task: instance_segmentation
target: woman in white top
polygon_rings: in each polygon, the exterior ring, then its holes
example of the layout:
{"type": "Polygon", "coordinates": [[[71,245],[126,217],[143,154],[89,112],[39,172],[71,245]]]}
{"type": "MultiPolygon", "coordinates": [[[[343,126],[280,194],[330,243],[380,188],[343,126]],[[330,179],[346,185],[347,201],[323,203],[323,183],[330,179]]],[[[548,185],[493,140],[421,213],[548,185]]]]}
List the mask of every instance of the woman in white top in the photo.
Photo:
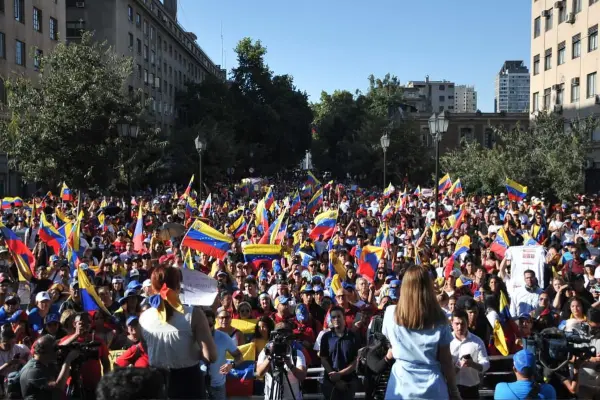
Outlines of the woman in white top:
{"type": "Polygon", "coordinates": [[[152,287],[157,294],[149,298],[150,307],[140,315],[140,324],[143,329],[143,336],[146,343],[150,366],[164,370],[168,375],[168,397],[175,399],[206,399],[205,379],[199,367],[201,357],[211,363],[217,359],[216,347],[204,313],[201,309],[182,305],[179,300],[180,282],[180,271],[172,267],[160,266],[154,270],[151,277],[152,287]]]}

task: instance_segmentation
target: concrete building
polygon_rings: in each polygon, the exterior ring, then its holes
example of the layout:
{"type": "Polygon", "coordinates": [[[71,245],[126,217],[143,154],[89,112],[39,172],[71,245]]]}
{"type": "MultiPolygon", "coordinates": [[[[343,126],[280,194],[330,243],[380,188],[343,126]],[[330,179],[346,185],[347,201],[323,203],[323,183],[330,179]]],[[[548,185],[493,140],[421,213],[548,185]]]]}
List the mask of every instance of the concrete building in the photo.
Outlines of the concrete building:
{"type": "Polygon", "coordinates": [[[529,98],[530,80],[529,71],[522,61],[505,61],[495,80],[495,88],[494,111],[499,112],[519,113],[526,112],[529,108],[529,98]]]}
{"type": "MultiPolygon", "coordinates": [[[[7,96],[4,81],[12,76],[22,76],[34,79],[36,77],[38,65],[37,56],[50,51],[64,38],[66,18],[65,13],[65,0],[0,0],[0,117],[5,116],[5,112],[1,108],[6,104],[7,96]]],[[[17,174],[10,171],[8,167],[8,158],[6,154],[0,152],[0,197],[17,194],[22,190],[17,174]]]]}
{"type": "Polygon", "coordinates": [[[177,20],[177,0],[134,0],[86,1],[66,0],[66,36],[68,41],[77,41],[83,30],[92,31],[96,40],[105,41],[119,54],[134,58],[134,71],[128,82],[129,90],[143,89],[143,100],[151,99],[150,113],[154,116],[157,126],[164,130],[171,131],[175,124],[177,113],[175,106],[175,95],[178,90],[184,90],[186,81],[201,82],[210,74],[225,79],[226,72],[211,60],[197,43],[197,36],[180,25],[177,20]]]}
{"type": "Polygon", "coordinates": [[[474,86],[462,85],[455,86],[454,103],[454,113],[475,113],[477,110],[477,93],[475,90],[474,86]]]}
{"type": "MultiPolygon", "coordinates": [[[[440,143],[440,154],[442,155],[461,146],[462,140],[479,142],[482,146],[491,148],[496,142],[493,128],[515,129],[518,125],[526,129],[529,124],[529,115],[527,112],[523,113],[488,113],[476,112],[474,113],[450,113],[450,120],[447,132],[444,134],[440,143]]],[[[433,148],[434,143],[429,132],[428,121],[431,114],[417,113],[412,115],[417,125],[424,143],[429,147],[433,148]]]]}
{"type": "MultiPolygon", "coordinates": [[[[600,114],[600,87],[598,81],[598,74],[600,67],[600,51],[598,47],[598,24],[600,20],[600,0],[530,0],[532,4],[531,37],[531,52],[532,68],[530,93],[531,103],[530,109],[532,118],[543,110],[562,114],[567,125],[575,118],[600,114]]],[[[586,188],[590,191],[600,191],[600,128],[593,135],[593,150],[588,161],[588,168],[586,172],[586,188]]]]}
{"type": "Polygon", "coordinates": [[[420,112],[438,112],[445,111],[454,112],[455,102],[455,83],[444,80],[442,81],[430,81],[428,75],[424,81],[409,81],[404,89],[404,95],[405,101],[416,108],[420,112]]]}

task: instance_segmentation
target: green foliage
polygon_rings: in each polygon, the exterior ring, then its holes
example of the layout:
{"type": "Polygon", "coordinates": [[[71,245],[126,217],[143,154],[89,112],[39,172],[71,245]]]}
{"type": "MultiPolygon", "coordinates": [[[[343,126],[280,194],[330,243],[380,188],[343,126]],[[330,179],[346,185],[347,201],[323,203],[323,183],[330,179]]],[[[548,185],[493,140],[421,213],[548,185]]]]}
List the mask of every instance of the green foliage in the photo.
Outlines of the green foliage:
{"type": "Polygon", "coordinates": [[[521,127],[511,130],[496,129],[497,145],[490,149],[482,147],[478,144],[465,143],[462,149],[452,151],[441,159],[442,170],[449,172],[454,178],[460,178],[466,192],[495,193],[504,191],[506,177],[527,186],[530,194],[543,195],[569,201],[574,193],[582,192],[586,157],[589,153],[591,136],[598,123],[595,118],[580,119],[572,123],[565,129],[565,119],[554,114],[540,114],[527,130],[521,127]]]}
{"type": "Polygon", "coordinates": [[[74,188],[113,189],[123,188],[126,183],[124,169],[131,165],[133,176],[143,179],[147,174],[157,172],[162,166],[154,158],[164,145],[157,132],[149,128],[143,117],[143,109],[138,98],[130,98],[126,93],[125,84],[132,71],[132,60],[116,54],[104,43],[94,43],[90,33],[84,33],[81,43],[58,44],[54,51],[41,57],[38,79],[30,80],[20,77],[8,77],[7,82],[9,120],[0,123],[0,147],[9,154],[9,159],[27,182],[39,182],[48,187],[55,187],[60,181],[65,181],[74,188]],[[117,123],[126,121],[144,128],[134,144],[135,148],[127,153],[128,143],[118,134],[117,123]]]}
{"type": "Polygon", "coordinates": [[[386,131],[390,137],[390,146],[387,152],[387,164],[386,169],[387,179],[397,186],[407,176],[412,182],[425,182],[429,177],[432,166],[432,158],[423,144],[414,121],[398,112],[399,107],[402,103],[403,90],[398,79],[387,74],[382,80],[369,76],[369,87],[366,95],[357,91],[355,95],[347,91],[335,91],[331,94],[322,91],[320,101],[312,105],[316,130],[312,145],[313,161],[318,168],[324,171],[330,171],[335,178],[342,179],[348,175],[357,177],[364,183],[381,184],[383,169],[383,155],[379,140],[386,131]]]}
{"type": "Polygon", "coordinates": [[[214,181],[224,178],[227,168],[233,167],[237,177],[246,176],[251,167],[260,175],[274,174],[285,168],[295,168],[300,162],[305,152],[310,146],[310,124],[312,120],[312,112],[305,93],[297,90],[290,75],[275,75],[264,61],[268,50],[260,42],[244,37],[236,47],[238,66],[232,69],[230,82],[224,82],[210,78],[199,84],[188,84],[186,92],[179,94],[177,99],[178,107],[184,116],[170,152],[179,161],[173,172],[175,180],[186,180],[190,169],[197,170],[197,155],[192,143],[198,134],[207,142],[207,149],[203,157],[204,175],[206,179],[214,181]]]}

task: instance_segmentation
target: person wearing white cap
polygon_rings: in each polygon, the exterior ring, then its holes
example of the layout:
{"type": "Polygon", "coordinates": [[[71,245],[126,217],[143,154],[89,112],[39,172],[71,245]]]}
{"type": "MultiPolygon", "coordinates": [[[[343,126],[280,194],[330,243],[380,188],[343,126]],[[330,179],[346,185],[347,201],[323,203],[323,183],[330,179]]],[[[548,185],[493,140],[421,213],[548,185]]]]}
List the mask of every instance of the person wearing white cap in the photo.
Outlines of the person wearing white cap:
{"type": "MultiPolygon", "coordinates": [[[[32,308],[29,313],[28,318],[28,324],[32,327],[34,331],[39,332],[43,329],[44,325],[44,320],[46,316],[47,316],[51,309],[51,298],[47,291],[42,291],[37,293],[35,299],[36,307],[32,308]]],[[[56,313],[59,310],[55,310],[56,313]]]]}
{"type": "Polygon", "coordinates": [[[151,280],[150,279],[146,279],[142,284],[142,296],[145,297],[149,297],[154,294],[153,292],[151,280]]]}

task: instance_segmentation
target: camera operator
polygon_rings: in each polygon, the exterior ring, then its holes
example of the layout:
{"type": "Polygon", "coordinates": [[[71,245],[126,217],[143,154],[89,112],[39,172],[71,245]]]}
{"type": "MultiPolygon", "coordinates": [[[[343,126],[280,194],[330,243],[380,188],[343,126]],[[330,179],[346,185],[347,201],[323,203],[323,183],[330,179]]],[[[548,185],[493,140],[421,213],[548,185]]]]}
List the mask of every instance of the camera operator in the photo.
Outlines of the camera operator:
{"type": "Polygon", "coordinates": [[[587,312],[587,321],[589,325],[592,338],[590,342],[591,346],[595,347],[596,351],[596,356],[592,357],[581,365],[579,369],[579,374],[577,394],[579,398],[600,399],[600,320],[600,309],[592,308],[587,312]]]}
{"type": "Polygon", "coordinates": [[[81,376],[75,377],[81,379],[81,384],[82,394],[85,399],[95,399],[95,389],[102,376],[102,372],[107,373],[110,371],[109,352],[105,343],[100,339],[95,337],[90,328],[90,318],[88,313],[77,313],[73,320],[73,326],[75,330],[74,334],[65,337],[59,342],[59,346],[66,346],[76,342],[79,343],[87,343],[94,342],[99,344],[97,357],[88,359],[82,362],[79,372],[81,376]]]}
{"type": "Polygon", "coordinates": [[[513,370],[516,376],[516,382],[508,383],[502,382],[497,384],[495,388],[494,399],[499,400],[519,400],[540,398],[541,394],[544,400],[556,400],[556,390],[550,384],[539,384],[534,381],[536,368],[536,359],[534,354],[528,350],[522,350],[513,355],[513,370]]]}
{"type": "MultiPolygon", "coordinates": [[[[296,354],[286,354],[284,362],[288,380],[283,377],[283,388],[278,387],[278,383],[273,378],[273,372],[272,368],[275,355],[271,353],[269,343],[260,353],[257,360],[256,375],[260,377],[265,376],[265,386],[264,390],[265,396],[265,400],[271,400],[270,397],[271,392],[283,391],[282,399],[291,400],[295,399],[298,400],[302,399],[300,384],[305,378],[307,372],[306,361],[302,351],[294,348],[291,342],[292,350],[296,354]],[[272,384],[274,387],[272,391],[272,384]]],[[[292,332],[293,326],[288,322],[280,322],[275,327],[275,332],[292,332]]]]}
{"type": "Polygon", "coordinates": [[[21,371],[19,380],[21,391],[21,396],[26,400],[33,400],[58,399],[64,391],[70,372],[71,363],[79,356],[79,351],[75,350],[71,350],[67,355],[61,367],[56,364],[57,356],[57,350],[56,341],[52,335],[44,335],[35,342],[33,349],[33,359],[25,365],[21,371]]]}

